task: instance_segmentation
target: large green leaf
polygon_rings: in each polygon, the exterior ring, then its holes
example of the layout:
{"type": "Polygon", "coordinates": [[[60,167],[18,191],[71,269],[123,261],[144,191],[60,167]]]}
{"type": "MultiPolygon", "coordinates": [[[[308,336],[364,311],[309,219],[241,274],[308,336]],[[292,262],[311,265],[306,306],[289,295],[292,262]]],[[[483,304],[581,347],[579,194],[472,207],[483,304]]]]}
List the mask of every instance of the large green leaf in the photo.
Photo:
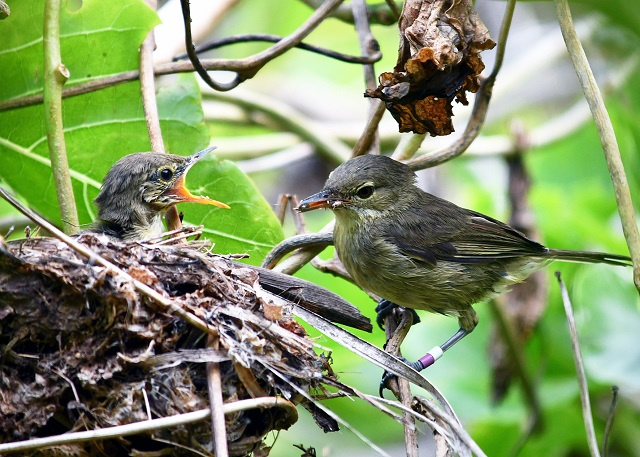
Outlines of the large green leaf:
{"type": "MultiPolygon", "coordinates": [[[[74,190],[81,224],[88,224],[95,218],[95,209],[92,202],[99,190],[101,180],[113,164],[124,155],[150,149],[138,81],[63,100],[65,137],[74,190]]],[[[78,11],[63,11],[61,22],[62,58],[72,74],[68,84],[78,83],[112,74],[137,68],[139,47],[148,31],[159,21],[143,0],[116,0],[109,2],[86,0],[78,11]]],[[[258,263],[263,255],[284,236],[272,211],[249,179],[232,164],[209,159],[207,164],[199,164],[189,173],[191,186],[233,206],[231,212],[185,204],[186,220],[206,226],[205,234],[216,243],[216,253],[250,253],[252,263],[258,263]]],[[[56,223],[61,222],[51,173],[42,105],[0,112],[0,155],[2,162],[0,177],[25,201],[56,223]]],[[[0,67],[11,70],[0,75],[0,99],[4,100],[42,92],[42,0],[31,0],[17,3],[10,17],[2,26],[4,40],[0,41],[0,67]]],[[[185,155],[204,148],[209,144],[209,131],[203,121],[200,92],[193,74],[165,78],[160,82],[157,95],[164,141],[168,152],[185,155]]]]}

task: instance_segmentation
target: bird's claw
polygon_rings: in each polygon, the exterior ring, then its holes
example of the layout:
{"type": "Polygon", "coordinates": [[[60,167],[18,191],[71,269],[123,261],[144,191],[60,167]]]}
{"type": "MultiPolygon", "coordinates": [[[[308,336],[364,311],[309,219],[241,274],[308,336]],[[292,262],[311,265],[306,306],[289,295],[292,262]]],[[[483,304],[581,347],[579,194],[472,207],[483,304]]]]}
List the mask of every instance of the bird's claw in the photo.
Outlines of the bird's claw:
{"type": "MultiPolygon", "coordinates": [[[[383,394],[385,389],[390,389],[388,384],[392,378],[396,377],[396,375],[387,371],[385,371],[382,376],[379,387],[379,396],[384,398],[383,394]]],[[[420,360],[413,362],[409,362],[405,357],[399,356],[398,358],[407,365],[415,370],[419,372],[425,368],[420,360]]]]}
{"type": "MultiPolygon", "coordinates": [[[[381,299],[375,309],[377,313],[376,322],[380,329],[384,330],[384,319],[396,308],[400,306],[390,301],[385,299],[381,299]]],[[[412,326],[420,322],[420,318],[415,310],[410,308],[406,308],[412,315],[412,326]]]]}

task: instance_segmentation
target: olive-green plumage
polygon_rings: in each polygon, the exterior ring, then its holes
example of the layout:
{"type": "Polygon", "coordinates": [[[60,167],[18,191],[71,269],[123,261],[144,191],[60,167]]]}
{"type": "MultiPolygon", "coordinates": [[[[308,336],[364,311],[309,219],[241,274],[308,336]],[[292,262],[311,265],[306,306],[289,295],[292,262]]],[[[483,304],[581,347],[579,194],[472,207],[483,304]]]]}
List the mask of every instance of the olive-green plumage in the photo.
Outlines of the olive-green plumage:
{"type": "Polygon", "coordinates": [[[471,305],[497,295],[553,260],[560,260],[627,265],[631,262],[628,257],[609,254],[548,249],[507,225],[477,212],[463,208],[421,190],[415,184],[415,174],[408,166],[384,156],[367,155],[350,159],[331,173],[322,191],[302,201],[299,208],[302,212],[323,207],[332,209],[335,215],[334,243],[340,259],[358,286],[400,306],[458,316],[461,329],[469,333],[477,324],[477,316],[471,305]]]}

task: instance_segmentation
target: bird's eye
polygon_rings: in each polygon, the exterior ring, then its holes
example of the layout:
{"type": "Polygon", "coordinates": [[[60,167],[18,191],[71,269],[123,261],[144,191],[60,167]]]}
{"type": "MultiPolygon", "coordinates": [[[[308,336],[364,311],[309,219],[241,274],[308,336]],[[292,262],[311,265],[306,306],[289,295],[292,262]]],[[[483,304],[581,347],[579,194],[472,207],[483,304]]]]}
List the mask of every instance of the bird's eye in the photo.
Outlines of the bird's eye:
{"type": "Polygon", "coordinates": [[[374,187],[370,185],[366,185],[357,190],[356,194],[359,198],[366,199],[372,196],[374,192],[374,187]]]}
{"type": "Polygon", "coordinates": [[[164,169],[160,170],[160,178],[165,181],[167,181],[171,180],[173,176],[173,172],[171,169],[167,168],[162,168],[164,169]]]}

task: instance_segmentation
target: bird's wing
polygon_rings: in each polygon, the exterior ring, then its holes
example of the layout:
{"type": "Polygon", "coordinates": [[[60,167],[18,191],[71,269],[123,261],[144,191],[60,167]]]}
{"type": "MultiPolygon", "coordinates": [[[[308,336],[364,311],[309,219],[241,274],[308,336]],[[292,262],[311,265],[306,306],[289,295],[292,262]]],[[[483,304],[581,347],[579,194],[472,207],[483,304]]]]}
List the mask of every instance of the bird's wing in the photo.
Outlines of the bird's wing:
{"type": "Polygon", "coordinates": [[[446,211],[440,214],[426,211],[414,212],[403,219],[402,223],[393,227],[389,233],[389,241],[397,245],[404,254],[433,267],[440,261],[450,261],[462,263],[488,263],[503,259],[525,256],[545,255],[548,249],[509,226],[499,221],[476,212],[456,207],[461,217],[447,217],[446,211]]]}

